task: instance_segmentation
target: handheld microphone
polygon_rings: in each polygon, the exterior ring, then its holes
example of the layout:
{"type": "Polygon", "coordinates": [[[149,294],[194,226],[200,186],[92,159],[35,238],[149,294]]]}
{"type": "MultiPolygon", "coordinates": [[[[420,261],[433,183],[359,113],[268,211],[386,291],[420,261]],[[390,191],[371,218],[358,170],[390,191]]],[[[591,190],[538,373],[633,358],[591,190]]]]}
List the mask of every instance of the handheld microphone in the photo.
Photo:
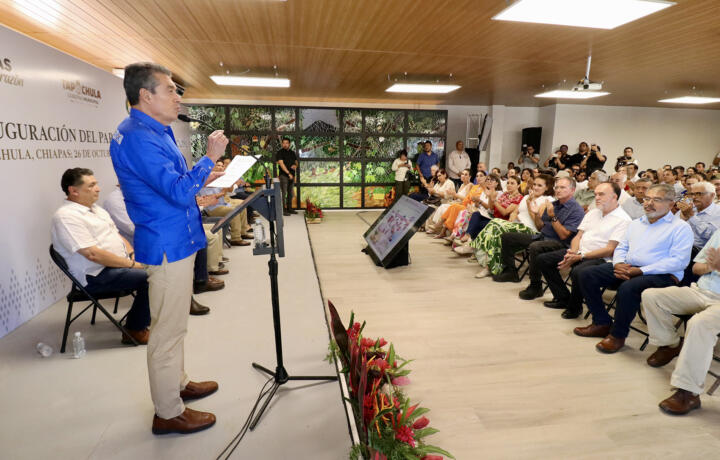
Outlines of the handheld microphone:
{"type": "MultiPolygon", "coordinates": [[[[270,189],[270,175],[264,161],[259,157],[255,155],[245,148],[244,147],[228,138],[229,142],[239,149],[255,159],[264,169],[265,173],[265,178],[266,186],[270,189]]],[[[194,122],[198,123],[208,128],[213,131],[218,129],[204,121],[200,119],[194,118],[184,114],[178,114],[178,120],[189,123],[194,122]]]]}

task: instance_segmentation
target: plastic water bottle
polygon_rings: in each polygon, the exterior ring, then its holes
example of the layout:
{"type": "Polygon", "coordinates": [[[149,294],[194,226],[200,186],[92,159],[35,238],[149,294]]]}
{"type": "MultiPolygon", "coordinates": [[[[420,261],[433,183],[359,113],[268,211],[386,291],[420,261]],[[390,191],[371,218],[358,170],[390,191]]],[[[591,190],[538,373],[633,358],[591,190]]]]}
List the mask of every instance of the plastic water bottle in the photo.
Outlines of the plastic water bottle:
{"type": "Polygon", "coordinates": [[[254,243],[255,247],[265,247],[265,240],[266,240],[264,227],[259,221],[259,219],[256,219],[252,226],[253,228],[254,243]]]}
{"type": "Polygon", "coordinates": [[[36,346],[37,352],[44,358],[51,356],[53,352],[53,348],[46,344],[42,342],[39,342],[36,346]]]}
{"type": "Polygon", "coordinates": [[[81,335],[80,331],[74,333],[73,342],[73,357],[77,359],[82,357],[86,355],[85,343],[84,339],[81,335]]]}

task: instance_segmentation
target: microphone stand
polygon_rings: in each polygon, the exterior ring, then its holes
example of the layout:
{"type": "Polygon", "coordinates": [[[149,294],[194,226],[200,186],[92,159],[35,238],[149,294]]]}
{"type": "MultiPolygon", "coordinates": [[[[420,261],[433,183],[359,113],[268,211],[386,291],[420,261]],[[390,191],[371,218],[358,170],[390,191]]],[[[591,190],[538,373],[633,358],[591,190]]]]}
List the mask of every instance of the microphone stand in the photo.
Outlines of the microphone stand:
{"type": "MultiPolygon", "coordinates": [[[[261,162],[265,170],[265,190],[255,193],[256,197],[248,197],[248,204],[255,199],[262,199],[263,204],[262,208],[268,210],[267,220],[269,224],[270,242],[270,250],[264,249],[271,255],[268,264],[271,289],[271,301],[272,305],[276,361],[276,367],[274,372],[258,363],[253,362],[252,367],[270,376],[273,381],[272,387],[266,391],[261,391],[247,420],[240,432],[226,448],[223,452],[224,454],[233,443],[239,443],[244,435],[247,428],[254,430],[280,386],[290,381],[337,381],[339,376],[290,376],[284,366],[282,344],[281,323],[279,302],[277,248],[275,221],[276,221],[278,208],[276,204],[279,193],[277,187],[271,187],[271,177],[265,164],[261,162]],[[262,402],[260,409],[256,412],[257,406],[262,402]]],[[[201,120],[191,118],[182,114],[177,117],[182,121],[191,122],[197,122],[215,131],[212,126],[201,120]]],[[[233,141],[230,142],[260,162],[257,157],[233,141]]],[[[228,457],[234,451],[234,447],[228,454],[228,457]]],[[[253,252],[257,254],[266,252],[253,252]]]]}

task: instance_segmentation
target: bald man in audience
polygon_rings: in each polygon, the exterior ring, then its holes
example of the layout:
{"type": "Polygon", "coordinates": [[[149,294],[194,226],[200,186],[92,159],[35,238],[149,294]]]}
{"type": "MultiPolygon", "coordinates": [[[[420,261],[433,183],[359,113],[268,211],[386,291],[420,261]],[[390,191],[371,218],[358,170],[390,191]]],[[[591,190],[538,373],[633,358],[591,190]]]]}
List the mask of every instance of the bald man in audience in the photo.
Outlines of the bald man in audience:
{"type": "Polygon", "coordinates": [[[540,269],[553,295],[553,300],[543,303],[548,308],[565,309],[561,316],[566,319],[577,318],[582,312],[582,295],[579,285],[579,278],[584,269],[610,261],[618,242],[623,239],[631,219],[618,204],[620,189],[615,183],[601,183],[595,187],[596,208],[587,213],[578,228],[578,232],[572,241],[569,249],[542,253],[537,258],[540,269]],[[571,268],[572,290],[568,289],[559,271],[571,268]]]}

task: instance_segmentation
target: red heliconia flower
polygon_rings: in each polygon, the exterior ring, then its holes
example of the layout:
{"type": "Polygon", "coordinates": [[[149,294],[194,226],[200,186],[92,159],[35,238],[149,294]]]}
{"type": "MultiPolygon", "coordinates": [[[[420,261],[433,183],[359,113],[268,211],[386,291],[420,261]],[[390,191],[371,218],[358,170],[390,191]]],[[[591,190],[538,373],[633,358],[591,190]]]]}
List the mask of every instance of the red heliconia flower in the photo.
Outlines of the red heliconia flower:
{"type": "Polygon", "coordinates": [[[378,367],[380,371],[384,373],[390,367],[388,363],[383,359],[377,359],[372,362],[373,365],[378,367]]]}
{"type": "Polygon", "coordinates": [[[393,397],[394,407],[397,409],[401,408],[400,407],[400,403],[398,399],[394,396],[393,397]]]}
{"type": "Polygon", "coordinates": [[[429,420],[427,417],[423,416],[415,421],[413,424],[413,429],[418,430],[424,428],[429,424],[429,420]]]}
{"type": "Polygon", "coordinates": [[[360,345],[363,350],[363,351],[374,346],[375,342],[375,341],[369,338],[362,338],[360,345]]]}
{"type": "Polygon", "coordinates": [[[379,341],[379,346],[380,348],[384,347],[388,343],[384,338],[380,338],[379,341]]]}
{"type": "Polygon", "coordinates": [[[366,424],[370,422],[375,415],[374,406],[375,398],[375,394],[368,394],[364,396],[363,405],[363,417],[366,424]]]}
{"type": "Polygon", "coordinates": [[[361,326],[360,323],[356,322],[347,330],[348,338],[349,336],[350,341],[354,342],[357,341],[361,326]]]}
{"type": "Polygon", "coordinates": [[[421,458],[421,460],[443,460],[443,457],[438,455],[429,454],[421,458]]]}
{"type": "Polygon", "coordinates": [[[408,444],[413,447],[415,447],[414,432],[410,427],[400,425],[396,428],[395,439],[408,444]]]}

